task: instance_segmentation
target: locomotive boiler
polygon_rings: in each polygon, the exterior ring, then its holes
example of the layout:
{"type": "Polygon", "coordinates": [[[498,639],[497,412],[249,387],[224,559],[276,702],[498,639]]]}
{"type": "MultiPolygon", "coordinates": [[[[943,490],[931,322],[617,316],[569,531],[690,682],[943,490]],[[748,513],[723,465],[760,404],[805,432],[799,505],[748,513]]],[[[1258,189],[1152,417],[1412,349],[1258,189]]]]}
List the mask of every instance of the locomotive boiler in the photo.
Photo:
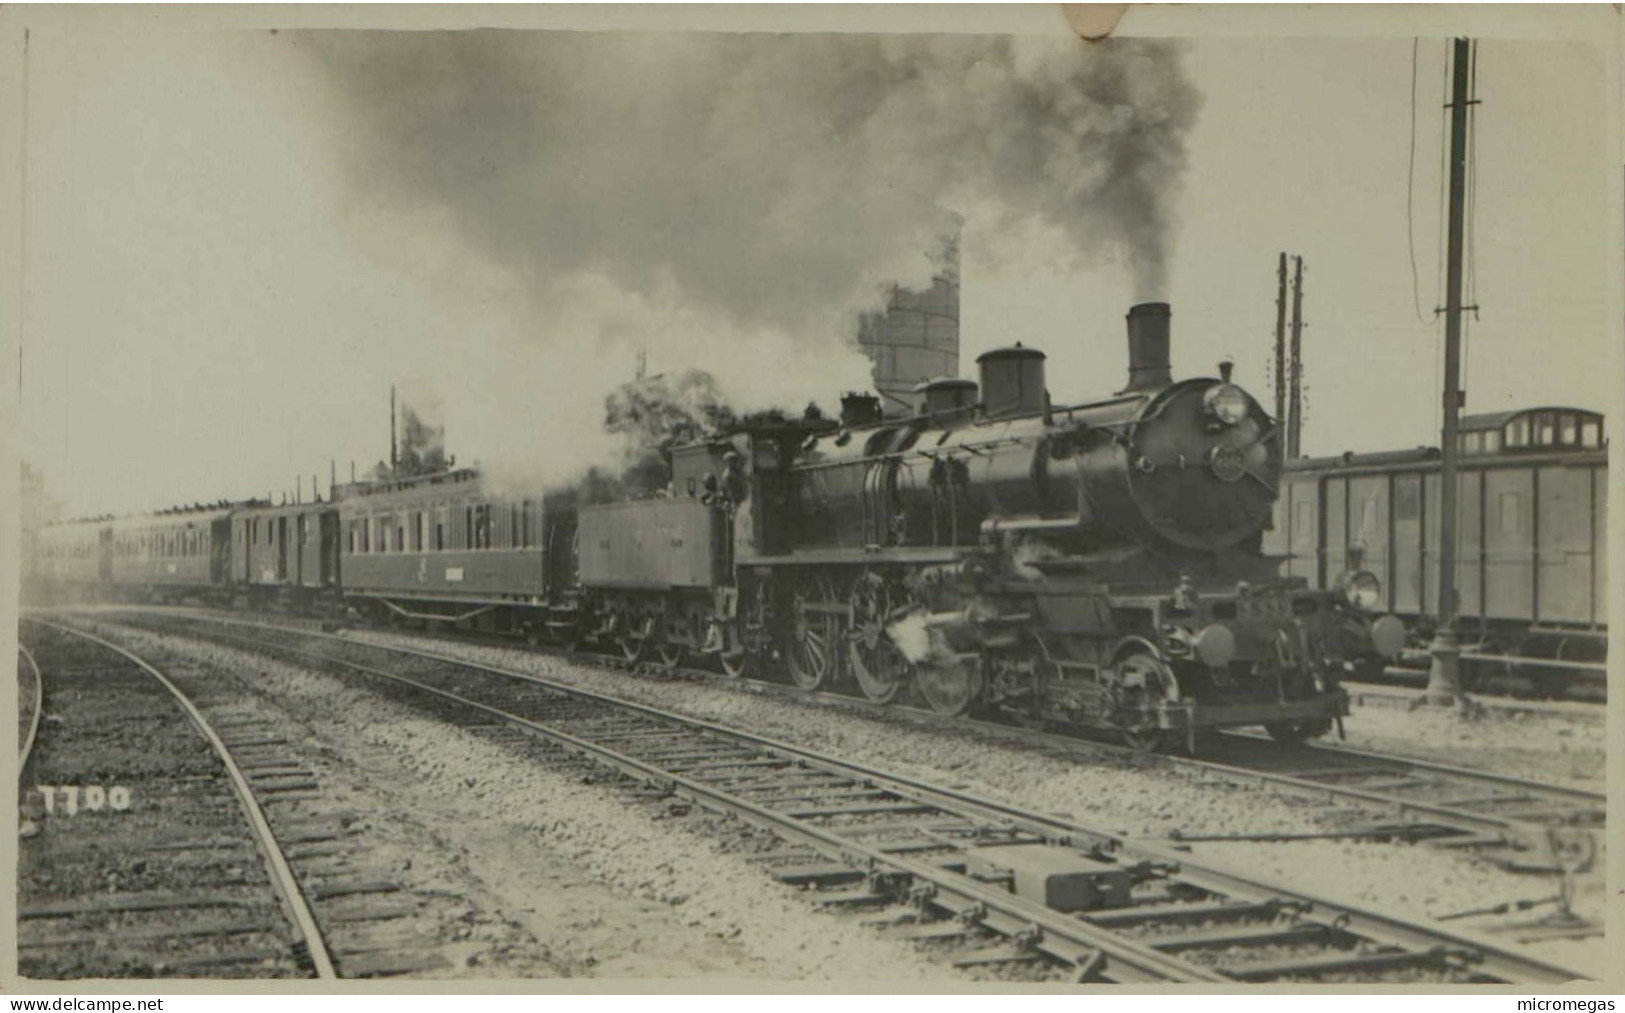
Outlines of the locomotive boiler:
{"type": "Polygon", "coordinates": [[[838,426],[814,420],[749,430],[711,448],[712,461],[733,472],[737,585],[728,639],[752,657],[781,661],[795,683],[812,690],[851,680],[871,701],[889,702],[912,683],[933,708],[954,715],[982,705],[1039,722],[1118,730],[1134,745],[1152,747],[1214,726],[1263,724],[1284,740],[1320,734],[1347,711],[1338,676],[1400,648],[1399,621],[1365,613],[1360,598],[1277,578],[1277,564],[1258,550],[1282,470],[1274,423],[1221,365],[1220,377],[1173,381],[1169,367],[1170,311],[1165,303],[1134,306],[1128,317],[1131,374],[1122,390],[1103,400],[1055,405],[1047,392],[1044,353],[1018,344],[980,356],[980,384],[952,378],[926,383],[921,412],[903,419],[882,419],[872,398],[848,397],[838,426]]]}

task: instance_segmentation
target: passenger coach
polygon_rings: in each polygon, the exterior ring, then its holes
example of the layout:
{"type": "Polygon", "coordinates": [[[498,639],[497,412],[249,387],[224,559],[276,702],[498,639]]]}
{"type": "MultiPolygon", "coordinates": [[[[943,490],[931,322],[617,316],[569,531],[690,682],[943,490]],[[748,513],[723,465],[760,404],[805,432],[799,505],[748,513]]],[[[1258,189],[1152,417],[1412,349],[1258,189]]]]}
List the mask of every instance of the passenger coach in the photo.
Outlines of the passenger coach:
{"type": "Polygon", "coordinates": [[[337,532],[344,591],[354,605],[366,607],[385,620],[451,621],[540,633],[549,618],[549,592],[571,586],[571,528],[550,519],[540,495],[501,495],[487,486],[476,471],[466,468],[409,478],[354,484],[340,489],[337,532]]]}

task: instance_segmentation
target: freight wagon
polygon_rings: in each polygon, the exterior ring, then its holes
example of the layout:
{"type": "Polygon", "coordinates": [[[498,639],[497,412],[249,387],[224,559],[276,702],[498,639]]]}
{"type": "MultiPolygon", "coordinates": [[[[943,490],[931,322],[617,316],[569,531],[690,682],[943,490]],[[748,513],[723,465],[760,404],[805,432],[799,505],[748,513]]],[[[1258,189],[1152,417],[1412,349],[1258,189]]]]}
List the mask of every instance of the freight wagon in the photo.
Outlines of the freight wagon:
{"type": "MultiPolygon", "coordinates": [[[[1607,610],[1607,442],[1601,414],[1577,408],[1541,407],[1463,417],[1458,479],[1458,559],[1455,577],[1462,628],[1474,641],[1468,661],[1505,656],[1542,661],[1539,666],[1524,665],[1514,681],[1551,683],[1553,689],[1572,689],[1576,683],[1601,687],[1605,673],[1607,610]]],[[[1381,578],[1381,606],[1408,621],[1418,649],[1431,633],[1439,604],[1439,451],[1434,447],[1413,450],[1304,459],[1287,463],[1264,549],[1282,560],[1283,572],[1324,588],[1333,586],[1341,573],[1364,568],[1381,578]]]]}

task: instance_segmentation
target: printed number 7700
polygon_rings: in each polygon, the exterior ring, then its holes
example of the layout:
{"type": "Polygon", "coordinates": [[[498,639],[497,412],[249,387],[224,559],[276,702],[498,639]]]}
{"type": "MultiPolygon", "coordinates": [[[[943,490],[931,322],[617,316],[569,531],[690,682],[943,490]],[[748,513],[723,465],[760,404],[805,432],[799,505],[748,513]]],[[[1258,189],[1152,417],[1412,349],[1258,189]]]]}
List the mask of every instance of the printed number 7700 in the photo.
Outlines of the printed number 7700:
{"type": "Polygon", "coordinates": [[[76,815],[79,811],[94,812],[105,810],[120,812],[129,809],[131,802],[129,789],[122,786],[107,788],[100,786],[51,786],[39,785],[35,787],[43,798],[46,814],[58,814],[59,798],[62,813],[69,816],[76,815]]]}

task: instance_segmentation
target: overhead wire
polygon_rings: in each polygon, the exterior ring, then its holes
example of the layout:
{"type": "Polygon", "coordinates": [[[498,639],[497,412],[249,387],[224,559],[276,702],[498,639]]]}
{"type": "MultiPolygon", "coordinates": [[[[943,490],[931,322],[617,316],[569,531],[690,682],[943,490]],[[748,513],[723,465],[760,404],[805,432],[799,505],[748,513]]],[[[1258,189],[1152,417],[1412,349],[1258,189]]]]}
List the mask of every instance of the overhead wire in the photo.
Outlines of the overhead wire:
{"type": "Polygon", "coordinates": [[[1406,219],[1410,266],[1413,284],[1413,306],[1418,321],[1424,325],[1432,323],[1423,314],[1420,301],[1419,278],[1414,237],[1414,193],[1417,113],[1416,109],[1419,37],[1413,37],[1410,94],[1410,126],[1407,183],[1406,219]]]}

